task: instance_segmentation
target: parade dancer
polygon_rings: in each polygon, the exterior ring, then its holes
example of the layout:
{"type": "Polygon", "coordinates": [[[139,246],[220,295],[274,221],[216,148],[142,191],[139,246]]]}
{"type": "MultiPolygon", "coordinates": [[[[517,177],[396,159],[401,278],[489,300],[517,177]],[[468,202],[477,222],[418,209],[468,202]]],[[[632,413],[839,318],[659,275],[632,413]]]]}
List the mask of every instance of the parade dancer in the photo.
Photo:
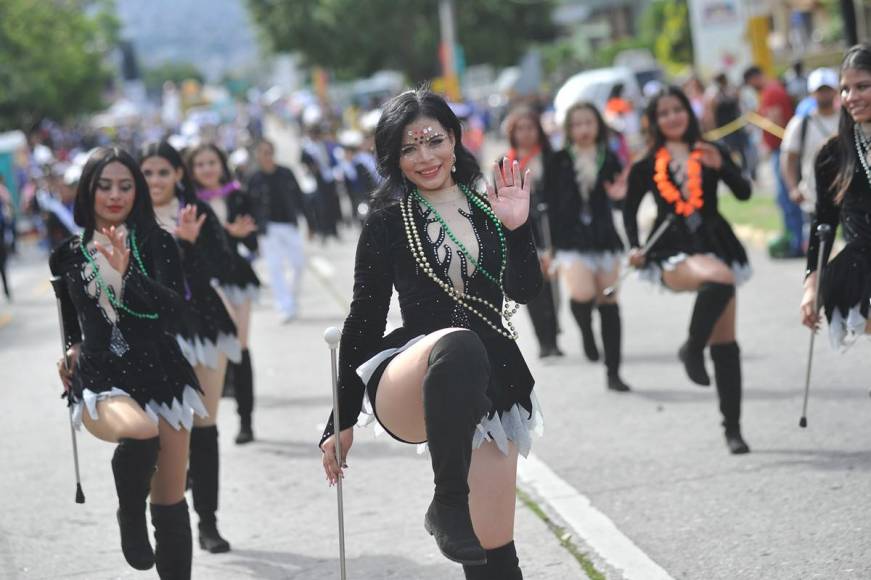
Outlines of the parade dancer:
{"type": "MultiPolygon", "coordinates": [[[[197,191],[197,197],[208,204],[224,228],[229,240],[232,258],[222,274],[215,278],[236,325],[238,338],[242,351],[242,361],[238,364],[232,363],[233,385],[240,422],[240,430],[236,440],[240,444],[252,440],[251,417],[253,409],[253,375],[248,344],[251,304],[259,290],[259,281],[249,261],[239,253],[239,246],[244,245],[251,253],[257,249],[256,226],[250,201],[237,182],[232,179],[224,152],[213,144],[201,144],[188,153],[187,166],[197,191]]],[[[215,512],[218,506],[218,430],[215,424],[193,430],[191,441],[191,487],[195,498],[202,492],[203,503],[193,502],[199,517],[200,543],[203,548],[213,553],[225,552],[230,549],[229,543],[217,532],[215,512]],[[197,477],[201,472],[203,478],[198,482],[197,477]]]]}
{"type": "Polygon", "coordinates": [[[203,391],[208,417],[195,420],[191,438],[190,475],[195,510],[199,515],[199,542],[202,548],[212,552],[228,551],[229,545],[218,533],[214,514],[217,510],[219,461],[216,426],[220,399],[228,359],[238,364],[242,361],[241,347],[236,335],[236,327],[224,303],[212,284],[232,261],[233,255],[223,228],[208,204],[197,199],[180,154],[166,141],[148,144],[141,151],[140,164],[147,181],[159,226],[175,236],[179,245],[185,274],[185,293],[186,303],[177,339],[186,357],[194,368],[203,391]]]}
{"type": "Polygon", "coordinates": [[[76,426],[83,424],[98,439],[117,444],[111,463],[120,506],[117,512],[123,554],[132,567],[145,571],[156,564],[160,578],[191,578],[191,535],[188,508],[184,496],[189,434],[195,416],[204,417],[208,414],[201,400],[197,378],[171,334],[184,306],[182,270],[176,244],[156,223],[144,177],[133,157],[118,148],[102,148],[93,153],[84,167],[75,202],[75,221],[85,231],[67,240],[52,252],[50,259],[51,272],[65,281],[60,296],[68,354],[58,364],[76,426]],[[152,551],[146,525],[145,500],[150,495],[156,546],[152,551]]]}
{"type": "Polygon", "coordinates": [[[695,383],[704,386],[711,384],[704,362],[704,350],[709,344],[728,448],[736,455],[750,451],[741,434],[740,423],[742,383],[740,350],[736,338],[736,312],[735,287],[750,278],[751,271],[745,250],[728,223],[718,211],[718,184],[722,180],[739,200],[747,200],[751,194],[751,185],[722,147],[703,141],[697,120],[685,95],[677,87],[668,87],[652,99],[646,111],[651,131],[651,147],[646,155],[631,167],[624,210],[625,229],[631,245],[630,264],[642,270],[642,275],[674,291],[696,292],[697,296],[689,327],[689,336],[678,352],[689,378],[695,383]],[[654,230],[672,214],[677,217],[646,256],[640,250],[637,216],[639,205],[648,191],[653,193],[657,209],[654,230]]]}
{"type": "Polygon", "coordinates": [[[604,290],[615,285],[620,274],[620,256],[624,248],[614,224],[612,204],[626,196],[626,182],[621,163],[608,146],[608,128],[595,105],[583,102],[572,105],[566,113],[564,131],[568,143],[564,149],[556,153],[547,169],[545,189],[550,198],[550,220],[556,251],[555,259],[569,294],[571,311],[580,329],[584,353],[590,361],[600,360],[592,325],[592,312],[595,307],[599,313],[608,389],[620,392],[630,391],[630,387],[620,378],[622,326],[616,292],[608,296],[604,290]]]}
{"type": "Polygon", "coordinates": [[[542,291],[527,303],[527,307],[539,345],[539,357],[564,356],[557,344],[557,337],[559,330],[554,289],[550,277],[552,252],[550,236],[546,236],[549,224],[543,223],[550,213],[544,189],[544,171],[550,160],[553,153],[537,112],[529,107],[521,106],[511,111],[504,122],[505,132],[511,147],[506,156],[510,166],[514,161],[518,161],[522,173],[529,169],[531,182],[530,212],[532,217],[531,225],[534,230],[534,239],[539,252],[540,263],[545,277],[542,291]]]}
{"type": "MultiPolygon", "coordinates": [[[[871,321],[869,317],[869,301],[871,297],[871,45],[861,44],[851,48],[846,54],[841,67],[841,81],[842,110],[838,135],[823,146],[817,158],[815,167],[817,196],[816,215],[811,231],[815,232],[820,224],[828,224],[834,230],[841,224],[846,245],[826,267],[820,281],[821,302],[828,320],[830,342],[835,349],[846,349],[861,336],[871,333],[871,321]]],[[[816,307],[817,299],[815,290],[820,241],[814,235],[809,245],[804,296],[800,306],[802,323],[816,330],[819,323],[816,307]]],[[[826,248],[825,263],[832,247],[829,243],[826,248]]]]}
{"type": "Polygon", "coordinates": [[[476,161],[462,145],[460,122],[444,100],[427,90],[404,92],[387,103],[375,132],[379,172],[386,180],[373,196],[376,207],[363,228],[357,248],[353,304],[342,334],[339,357],[341,425],[328,424],[321,441],[324,469],[331,484],[344,474],[335,457],[335,431],[339,430],[345,455],[353,443],[353,428],[364,402],[394,439],[411,443],[428,442],[435,482],[435,495],[423,521],[445,557],[464,564],[465,578],[511,580],[522,578],[513,542],[517,456],[530,452],[530,431],[541,417],[532,389],[534,381],[516,343],[516,333],[510,319],[518,307],[512,301],[525,302],[539,294],[542,277],[529,223],[529,182],[522,180],[518,162],[505,166],[504,176],[497,165],[496,183],[485,196],[475,191],[482,178],[476,161]],[[393,287],[397,288],[404,326],[383,337],[393,287]]]}

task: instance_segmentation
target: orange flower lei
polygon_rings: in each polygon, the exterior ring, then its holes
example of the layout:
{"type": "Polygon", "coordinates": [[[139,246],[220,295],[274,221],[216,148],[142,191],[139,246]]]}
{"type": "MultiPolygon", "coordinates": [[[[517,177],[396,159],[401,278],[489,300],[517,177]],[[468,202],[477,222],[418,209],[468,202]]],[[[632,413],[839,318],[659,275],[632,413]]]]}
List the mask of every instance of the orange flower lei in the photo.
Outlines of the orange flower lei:
{"type": "Polygon", "coordinates": [[[669,165],[672,159],[670,154],[664,146],[657,151],[655,158],[655,170],[653,179],[662,198],[674,206],[676,215],[687,217],[704,206],[702,183],[701,151],[695,150],[691,152],[687,165],[687,188],[689,196],[685,201],[676,185],[669,178],[669,165]]]}

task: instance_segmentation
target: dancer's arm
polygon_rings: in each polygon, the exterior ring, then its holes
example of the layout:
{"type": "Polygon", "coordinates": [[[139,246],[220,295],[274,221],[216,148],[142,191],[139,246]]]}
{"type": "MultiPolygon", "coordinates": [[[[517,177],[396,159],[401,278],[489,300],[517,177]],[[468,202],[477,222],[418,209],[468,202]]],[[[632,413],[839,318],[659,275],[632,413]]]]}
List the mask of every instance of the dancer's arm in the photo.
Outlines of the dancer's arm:
{"type": "Polygon", "coordinates": [[[220,280],[227,278],[227,273],[234,263],[234,258],[230,245],[228,236],[214,212],[206,203],[200,201],[197,205],[197,215],[201,219],[205,216],[199,235],[193,243],[180,241],[183,270],[190,275],[202,276],[209,279],[216,278],[220,280]]]}
{"type": "Polygon", "coordinates": [[[836,204],[834,198],[835,194],[831,191],[838,169],[838,165],[833,156],[834,147],[829,143],[819,153],[815,163],[815,170],[817,197],[815,217],[811,227],[811,234],[807,254],[806,276],[804,284],[804,292],[800,305],[800,315],[802,324],[816,330],[819,324],[820,319],[817,308],[817,295],[816,290],[818,274],[817,270],[820,248],[820,241],[816,233],[818,225],[825,224],[831,226],[831,234],[825,248],[823,263],[827,262],[832,249],[832,242],[835,238],[840,215],[840,206],[836,204]]]}
{"type": "Polygon", "coordinates": [[[67,279],[64,275],[63,262],[65,257],[69,255],[70,249],[69,250],[70,241],[64,243],[52,252],[49,259],[49,264],[52,275],[63,277],[64,282],[59,297],[61,311],[61,315],[63,322],[64,342],[67,349],[82,341],[82,334],[77,315],[77,312],[73,303],[67,285],[67,279]]]}
{"type": "Polygon", "coordinates": [[[148,275],[142,273],[134,255],[130,257],[130,263],[124,277],[124,289],[136,298],[138,303],[142,304],[141,309],[158,314],[168,327],[172,327],[180,318],[180,313],[185,304],[184,298],[184,277],[178,248],[173,237],[161,228],[156,227],[144,235],[142,240],[137,238],[139,253],[148,275]]]}
{"type": "Polygon", "coordinates": [[[719,168],[721,178],[733,193],[738,200],[746,200],[750,198],[752,194],[752,183],[744,175],[727,150],[723,147],[719,145],[710,145],[717,149],[722,160],[720,170],[719,168]]]}
{"type": "MultiPolygon", "coordinates": [[[[364,225],[358,241],[355,264],[353,297],[349,314],[344,324],[339,351],[339,385],[340,431],[352,427],[356,424],[361,409],[365,385],[355,370],[378,351],[380,341],[384,334],[392,290],[392,277],[389,263],[386,221],[387,212],[378,212],[371,215],[364,225]]],[[[331,413],[321,439],[320,445],[336,431],[331,413]]]]}
{"type": "MultiPolygon", "coordinates": [[[[835,202],[835,193],[832,188],[838,169],[837,163],[832,154],[835,147],[827,145],[819,154],[815,163],[815,170],[817,197],[815,216],[811,228],[811,233],[807,255],[806,275],[816,272],[819,255],[819,239],[815,234],[819,225],[826,224],[832,228],[831,240],[834,240],[840,217],[840,205],[835,202]]],[[[824,263],[827,262],[832,249],[832,243],[826,245],[826,252],[824,256],[824,263]]]]}

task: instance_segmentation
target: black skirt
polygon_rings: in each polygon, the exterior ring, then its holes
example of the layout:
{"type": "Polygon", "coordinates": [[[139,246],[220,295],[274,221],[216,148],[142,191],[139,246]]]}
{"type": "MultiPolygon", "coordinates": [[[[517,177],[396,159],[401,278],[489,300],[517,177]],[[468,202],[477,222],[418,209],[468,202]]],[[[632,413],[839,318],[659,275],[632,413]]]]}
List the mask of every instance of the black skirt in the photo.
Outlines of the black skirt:
{"type": "MultiPolygon", "coordinates": [[[[662,284],[662,272],[671,270],[688,257],[694,255],[711,255],[716,257],[732,269],[737,286],[742,284],[752,277],[752,269],[745,248],[735,234],[730,225],[720,213],[708,217],[692,230],[684,218],[675,217],[672,224],[647,254],[647,266],[641,270],[642,278],[662,284]]],[[[652,229],[651,237],[663,221],[659,218],[652,229]]]]}
{"type": "Polygon", "coordinates": [[[138,403],[155,423],[161,417],[176,429],[192,427],[194,414],[205,418],[208,414],[200,398],[201,390],[194,372],[178,346],[168,334],[157,340],[134,342],[128,339],[130,349],[122,356],[118,356],[105,349],[89,351],[84,344],[74,371],[69,403],[74,406],[74,419],[77,426],[81,423],[82,413],[86,411],[94,419],[98,418],[96,403],[101,399],[114,396],[128,396],[138,403]]]}
{"type": "Polygon", "coordinates": [[[226,277],[222,277],[219,282],[219,287],[231,303],[237,306],[243,304],[248,301],[255,301],[259,295],[259,291],[261,284],[250,262],[245,257],[235,253],[233,266],[229,269],[229,273],[226,277]]]}
{"type": "Polygon", "coordinates": [[[857,240],[847,244],[844,248],[824,269],[820,285],[821,301],[829,323],[830,339],[834,348],[842,349],[848,347],[860,336],[864,334],[869,314],[869,301],[871,301],[871,244],[857,240]]]}
{"type": "Polygon", "coordinates": [[[241,362],[241,346],[237,337],[237,328],[217,290],[210,285],[201,284],[199,288],[189,288],[190,295],[189,306],[183,311],[184,321],[176,338],[184,355],[192,366],[203,365],[215,369],[219,367],[220,354],[226,355],[229,360],[235,363],[241,362]]]}

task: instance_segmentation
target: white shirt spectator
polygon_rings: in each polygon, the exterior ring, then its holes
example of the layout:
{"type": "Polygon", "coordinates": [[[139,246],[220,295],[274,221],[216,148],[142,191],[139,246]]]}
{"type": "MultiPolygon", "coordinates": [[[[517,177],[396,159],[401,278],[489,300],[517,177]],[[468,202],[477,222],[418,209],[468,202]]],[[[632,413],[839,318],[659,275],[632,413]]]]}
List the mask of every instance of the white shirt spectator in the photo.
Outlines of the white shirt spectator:
{"type": "Polygon", "coordinates": [[[800,154],[801,179],[798,187],[804,198],[802,209],[807,213],[813,212],[816,201],[816,194],[814,170],[814,164],[817,153],[823,145],[832,137],[838,133],[839,113],[837,109],[832,115],[821,115],[818,110],[805,117],[794,117],[787,125],[781,147],[782,151],[789,153],[800,154]],[[802,124],[807,123],[804,139],[804,145],[802,149],[802,124]]]}

